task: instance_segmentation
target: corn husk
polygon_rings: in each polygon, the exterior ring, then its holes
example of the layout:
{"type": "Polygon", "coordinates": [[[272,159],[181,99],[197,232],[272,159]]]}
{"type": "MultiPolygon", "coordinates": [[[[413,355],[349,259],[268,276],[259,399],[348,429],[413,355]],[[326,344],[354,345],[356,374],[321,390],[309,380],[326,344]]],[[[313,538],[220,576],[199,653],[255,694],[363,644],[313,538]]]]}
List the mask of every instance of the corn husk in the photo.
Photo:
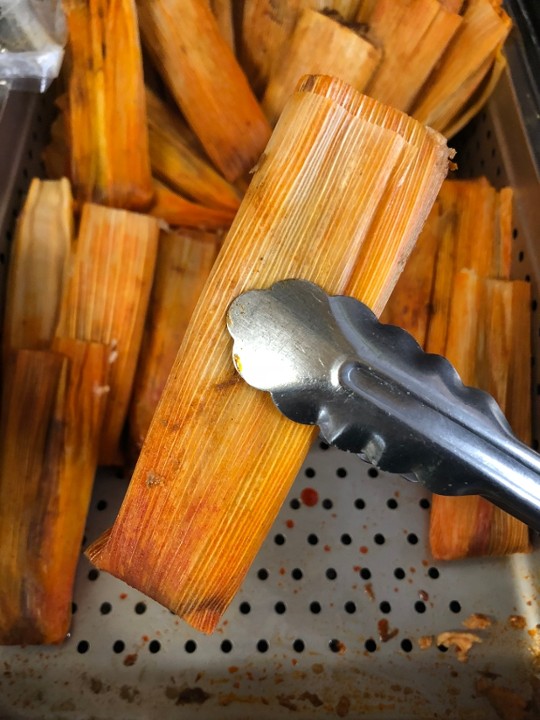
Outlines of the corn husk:
{"type": "Polygon", "coordinates": [[[145,438],[152,418],[197,302],[217,256],[221,238],[213,233],[182,230],[176,233],[162,232],[160,236],[155,275],[134,386],[129,419],[131,442],[139,450],[145,438]]]}
{"type": "MultiPolygon", "coordinates": [[[[525,441],[530,437],[530,384],[529,351],[530,304],[527,283],[516,281],[493,280],[482,278],[470,271],[462,271],[456,275],[453,292],[446,353],[466,384],[477,386],[493,395],[505,413],[510,406],[514,412],[519,407],[520,424],[524,431],[521,439],[525,441]],[[519,335],[526,326],[527,332],[519,335]]],[[[434,558],[447,560],[480,555],[502,555],[530,551],[529,532],[527,526],[479,496],[451,497],[433,495],[430,523],[430,547],[434,558]]]]}
{"type": "Polygon", "coordinates": [[[407,112],[411,107],[424,84],[462,23],[462,18],[457,14],[449,11],[437,0],[378,0],[369,21],[370,34],[384,49],[384,59],[369,86],[369,94],[380,101],[407,112]]]}
{"type": "Polygon", "coordinates": [[[255,164],[270,136],[270,129],[246,79],[230,48],[221,35],[216,21],[207,3],[196,0],[138,0],[141,33],[148,51],[189,124],[195,132],[208,155],[227,180],[232,181],[248,172],[255,164]]]}
{"type": "Polygon", "coordinates": [[[159,219],[170,226],[179,226],[211,230],[229,227],[234,218],[235,212],[224,208],[211,208],[191,202],[158,181],[154,179],[154,201],[149,210],[150,215],[159,219]]]}
{"type": "Polygon", "coordinates": [[[54,344],[54,351],[19,350],[15,353],[10,389],[5,391],[0,460],[0,576],[3,582],[0,597],[0,644],[42,644],[61,643],[65,638],[70,625],[72,591],[96,466],[101,426],[106,397],[100,390],[107,385],[108,349],[102,345],[59,338],[54,344]]]}
{"type": "Polygon", "coordinates": [[[233,5],[233,0],[210,0],[210,6],[215,17],[221,34],[233,52],[235,49],[234,28],[233,5]]]}
{"type": "MultiPolygon", "coordinates": [[[[429,171],[423,163],[416,176],[409,176],[402,206],[425,218],[430,206],[418,202],[436,193],[447,170],[449,151],[443,138],[420,126],[414,143],[390,127],[408,123],[398,112],[374,103],[334,78],[307,78],[286,106],[263,156],[195,311],[156,412],[131,483],[114,527],[88,549],[91,561],[153,597],[200,630],[211,632],[239,587],[270,528],[315,435],[313,428],[292,423],[277,412],[268,395],[253,390],[235,373],[225,319],[230,301],[247,288],[264,287],[284,277],[301,277],[315,281],[332,293],[360,289],[365,272],[357,259],[390,182],[396,184],[404,155],[417,158],[418,148],[427,137],[434,148],[429,171]]],[[[381,264],[380,286],[394,285],[397,274],[393,259],[381,245],[377,254],[387,262],[381,264]]],[[[378,307],[378,295],[358,293],[370,306],[378,307]]],[[[415,236],[410,232],[401,240],[410,249],[415,236]]]]}
{"type": "Polygon", "coordinates": [[[500,47],[510,31],[511,21],[502,8],[496,6],[489,0],[469,0],[463,16],[463,21],[437,67],[428,80],[412,110],[412,114],[421,122],[441,131],[451,124],[456,124],[459,111],[469,100],[491,68],[500,47]]]}
{"type": "Polygon", "coordinates": [[[71,177],[76,199],[80,202],[92,201],[115,207],[137,210],[145,209],[153,198],[148,147],[142,62],[135,5],[134,0],[67,0],[64,4],[69,34],[69,65],[68,76],[71,177]]]}
{"type": "Polygon", "coordinates": [[[63,302],[57,335],[106,344],[109,348],[111,365],[107,403],[100,448],[100,464],[117,464],[121,463],[120,439],[127,413],[153,277],[158,239],[158,221],[151,217],[90,204],[83,205],[73,271],[63,302]]]}
{"type": "Polygon", "coordinates": [[[306,74],[323,74],[339,77],[361,92],[365,89],[373,75],[381,59],[381,51],[356,32],[332,17],[306,8],[300,15],[289,42],[285,46],[278,60],[273,66],[262,103],[263,108],[271,124],[275,124],[289,96],[293,93],[300,78],[306,74]],[[324,48],[324,52],[319,53],[314,48],[324,48]]]}
{"type": "Polygon", "coordinates": [[[223,208],[234,212],[238,209],[240,201],[238,192],[211,167],[196,151],[191,140],[185,136],[181,122],[174,114],[155,94],[147,90],[148,123],[151,161],[152,169],[155,176],[183,195],[194,201],[213,208],[223,208]]]}
{"type": "Polygon", "coordinates": [[[69,271],[72,250],[73,232],[72,200],[70,184],[66,179],[55,181],[42,181],[36,178],[32,180],[24,205],[18,219],[9,267],[2,343],[4,358],[16,349],[48,349],[54,335],[59,316],[62,295],[69,271]]]}

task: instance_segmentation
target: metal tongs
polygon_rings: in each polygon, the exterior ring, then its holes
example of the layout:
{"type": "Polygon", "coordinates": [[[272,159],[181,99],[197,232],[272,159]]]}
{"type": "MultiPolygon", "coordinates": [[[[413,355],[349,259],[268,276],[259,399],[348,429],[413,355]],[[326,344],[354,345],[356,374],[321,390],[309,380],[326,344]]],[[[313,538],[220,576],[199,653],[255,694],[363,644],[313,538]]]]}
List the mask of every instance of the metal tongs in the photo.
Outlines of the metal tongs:
{"type": "Polygon", "coordinates": [[[540,456],[515,438],[498,404],[489,394],[463,384],[454,368],[444,357],[425,353],[409,333],[398,327],[380,323],[368,307],[352,297],[327,295],[318,285],[302,280],[292,279],[278,282],[268,289],[245,292],[231,303],[226,323],[233,340],[233,361],[240,375],[253,387],[270,392],[279,411],[295,422],[319,426],[322,438],[328,443],[357,454],[380,469],[404,475],[408,479],[420,482],[436,493],[446,495],[480,494],[535,529],[540,531],[540,456]]]}

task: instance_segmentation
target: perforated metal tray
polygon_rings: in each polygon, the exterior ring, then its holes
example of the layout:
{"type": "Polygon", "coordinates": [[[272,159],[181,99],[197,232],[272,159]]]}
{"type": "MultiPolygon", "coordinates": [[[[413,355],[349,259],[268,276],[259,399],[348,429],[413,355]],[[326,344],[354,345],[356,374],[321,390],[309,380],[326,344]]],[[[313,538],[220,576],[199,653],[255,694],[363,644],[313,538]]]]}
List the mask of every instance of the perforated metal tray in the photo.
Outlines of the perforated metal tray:
{"type": "MultiPolygon", "coordinates": [[[[495,695],[515,709],[507,717],[539,717],[529,705],[540,678],[539,554],[436,564],[429,555],[427,537],[429,497],[420,487],[369,468],[353,456],[315,444],[241,590],[213,636],[198,634],[169,612],[116,579],[96,572],[82,556],[77,576],[72,631],[62,647],[0,648],[0,718],[116,719],[185,718],[365,717],[376,718],[498,718],[495,695]],[[493,625],[476,633],[483,639],[470,650],[467,663],[460,662],[453,651],[419,647],[420,639],[449,630],[465,631],[462,622],[474,612],[490,616],[493,625]],[[489,687],[497,689],[488,700],[489,687]]],[[[510,181],[516,191],[515,276],[535,281],[540,276],[535,244],[540,229],[538,180],[523,131],[510,79],[506,75],[488,107],[460,139],[460,168],[471,175],[485,173],[499,186],[510,181]]],[[[6,110],[0,132],[2,183],[0,194],[8,219],[0,227],[4,244],[9,241],[10,225],[29,179],[36,171],[47,115],[27,97],[15,96],[6,110]]],[[[127,482],[102,472],[96,481],[85,542],[90,542],[112,523],[127,482]]],[[[533,333],[537,357],[539,330],[536,316],[533,333]]]]}

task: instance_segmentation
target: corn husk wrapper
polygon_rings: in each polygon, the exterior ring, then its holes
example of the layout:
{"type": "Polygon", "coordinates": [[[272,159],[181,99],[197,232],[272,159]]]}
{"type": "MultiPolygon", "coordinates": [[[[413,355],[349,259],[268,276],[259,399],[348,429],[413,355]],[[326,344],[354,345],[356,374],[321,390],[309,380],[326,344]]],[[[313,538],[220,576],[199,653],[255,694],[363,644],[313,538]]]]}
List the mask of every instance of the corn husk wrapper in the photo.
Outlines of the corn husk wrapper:
{"type": "MultiPolygon", "coordinates": [[[[418,165],[418,175],[409,176],[402,202],[423,222],[448,166],[448,149],[443,137],[360,95],[337,79],[306,77],[286,107],[262,158],[193,316],[151,426],[125,500],[114,527],[89,548],[88,555],[97,566],[120,577],[161,602],[200,630],[211,632],[235,594],[271,526],[315,435],[312,428],[291,423],[277,412],[269,396],[249,388],[235,372],[231,357],[231,343],[224,323],[230,300],[248,288],[265,287],[283,277],[302,277],[320,283],[329,293],[347,292],[354,286],[362,298],[380,312],[379,300],[400,272],[382,244],[374,250],[380,261],[379,293],[361,292],[364,267],[356,261],[390,186],[403,187],[397,174],[406,167],[405,156],[418,165]],[[405,139],[404,125],[415,141],[405,139]]],[[[408,251],[415,240],[412,225],[401,238],[408,251]]]]}

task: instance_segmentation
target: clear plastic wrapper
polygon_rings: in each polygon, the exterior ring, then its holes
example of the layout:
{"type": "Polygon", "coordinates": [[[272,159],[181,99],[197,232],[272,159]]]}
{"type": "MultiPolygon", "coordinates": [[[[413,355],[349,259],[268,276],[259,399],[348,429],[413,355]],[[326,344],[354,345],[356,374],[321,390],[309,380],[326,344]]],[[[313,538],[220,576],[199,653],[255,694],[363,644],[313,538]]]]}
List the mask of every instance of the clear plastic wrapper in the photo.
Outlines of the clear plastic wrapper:
{"type": "MultiPolygon", "coordinates": [[[[54,78],[58,75],[63,58],[67,32],[62,6],[60,0],[0,0],[0,83],[12,89],[42,92],[46,90],[54,78]]],[[[0,113],[2,105],[2,92],[0,88],[0,113]]]]}

